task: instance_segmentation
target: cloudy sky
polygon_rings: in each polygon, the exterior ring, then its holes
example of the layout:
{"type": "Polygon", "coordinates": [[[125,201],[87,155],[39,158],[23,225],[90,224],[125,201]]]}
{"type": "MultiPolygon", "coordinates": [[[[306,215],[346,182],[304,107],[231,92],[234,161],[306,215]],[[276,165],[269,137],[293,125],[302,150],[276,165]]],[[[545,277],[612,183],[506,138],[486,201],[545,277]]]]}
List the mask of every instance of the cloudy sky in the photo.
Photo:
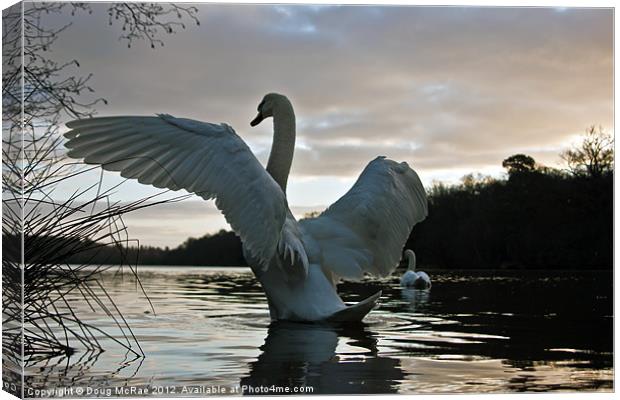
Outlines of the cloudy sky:
{"type": "MultiPolygon", "coordinates": [[[[153,50],[145,43],[135,43],[131,49],[118,40],[120,26],[108,26],[105,5],[94,5],[92,15],[80,14],[58,41],[53,54],[60,59],[79,59],[82,73],[93,73],[92,86],[110,105],[97,107],[99,115],[167,113],[206,121],[230,123],[262,162],[266,162],[271,141],[270,122],[251,129],[249,124],[264,93],[275,91],[287,95],[294,105],[298,123],[298,142],[287,194],[296,214],[325,208],[347,191],[367,163],[379,154],[410,163],[428,187],[435,181],[456,182],[465,174],[472,172],[501,176],[501,161],[514,153],[528,153],[540,163],[556,167],[562,166],[558,153],[575,142],[588,125],[599,124],[609,131],[613,130],[613,13],[611,9],[321,6],[228,5],[199,5],[200,25],[164,38],[165,47],[153,50]]],[[[132,234],[147,244],[175,246],[189,236],[198,236],[227,226],[211,203],[192,201],[143,211],[126,220],[132,234]]],[[[133,199],[156,191],[131,182],[115,193],[117,199],[133,199]]],[[[50,25],[72,17],[49,16],[50,25]]],[[[120,181],[112,173],[105,176],[107,185],[120,181]]]]}

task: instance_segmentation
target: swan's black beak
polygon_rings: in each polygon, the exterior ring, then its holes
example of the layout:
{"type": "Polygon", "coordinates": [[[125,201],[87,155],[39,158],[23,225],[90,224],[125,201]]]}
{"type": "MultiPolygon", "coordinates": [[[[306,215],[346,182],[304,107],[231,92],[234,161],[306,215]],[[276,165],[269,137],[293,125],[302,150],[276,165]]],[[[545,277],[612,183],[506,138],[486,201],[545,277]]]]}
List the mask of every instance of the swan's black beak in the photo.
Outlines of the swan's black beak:
{"type": "Polygon", "coordinates": [[[250,125],[253,127],[259,124],[264,118],[261,112],[259,112],[255,118],[250,122],[250,125]]]}

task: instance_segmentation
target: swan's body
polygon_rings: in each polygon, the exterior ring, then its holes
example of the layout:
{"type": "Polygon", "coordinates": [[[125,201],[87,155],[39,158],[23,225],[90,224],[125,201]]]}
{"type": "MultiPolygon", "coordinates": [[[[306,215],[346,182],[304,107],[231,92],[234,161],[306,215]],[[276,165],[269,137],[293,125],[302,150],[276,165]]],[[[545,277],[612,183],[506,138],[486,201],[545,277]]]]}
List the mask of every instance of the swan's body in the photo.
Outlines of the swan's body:
{"type": "Polygon", "coordinates": [[[405,257],[408,263],[408,269],[402,277],[400,282],[401,286],[419,289],[429,289],[431,286],[431,282],[430,278],[427,273],[421,271],[417,272],[415,271],[416,265],[416,257],[413,251],[409,249],[405,251],[405,257]]]}
{"type": "Polygon", "coordinates": [[[67,124],[72,130],[65,134],[70,157],[83,158],[85,163],[102,165],[103,169],[121,172],[121,176],[136,179],[141,183],[174,190],[184,189],[207,199],[215,198],[216,204],[243,243],[244,256],[266,292],[271,316],[275,320],[360,320],[372,309],[379,294],[352,306],[346,306],[337,294],[336,283],[340,278],[361,279],[365,272],[386,277],[397,265],[400,253],[414,225],[427,216],[427,202],[424,189],[416,173],[405,163],[399,163],[380,157],[370,162],[354,185],[345,195],[316,218],[297,221],[289,210],[285,192],[295,144],[295,118],[292,106],[286,97],[276,94],[267,94],[259,105],[257,117],[251,122],[252,127],[271,115],[274,120],[274,139],[267,167],[261,165],[241,138],[226,124],[213,124],[165,115],[150,117],[111,117],[76,120],[67,124]]]}

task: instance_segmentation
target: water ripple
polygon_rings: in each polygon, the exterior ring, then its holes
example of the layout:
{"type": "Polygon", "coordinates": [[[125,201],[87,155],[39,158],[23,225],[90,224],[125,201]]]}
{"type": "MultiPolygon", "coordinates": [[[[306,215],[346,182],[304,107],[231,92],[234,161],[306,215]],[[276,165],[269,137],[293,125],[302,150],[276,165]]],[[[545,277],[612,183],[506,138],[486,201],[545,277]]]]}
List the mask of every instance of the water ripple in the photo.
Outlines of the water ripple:
{"type": "MultiPolygon", "coordinates": [[[[347,301],[355,301],[379,289],[383,290],[381,305],[369,315],[363,325],[341,326],[319,324],[271,323],[265,297],[249,269],[168,268],[140,267],[141,280],[155,309],[155,315],[131,278],[107,279],[106,287],[121,309],[146,353],[146,359],[132,359],[103,336],[107,351],[96,355],[79,352],[71,360],[58,359],[27,367],[28,386],[38,388],[54,383],[95,386],[157,384],[228,385],[312,385],[317,393],[440,393],[578,390],[610,391],[613,386],[613,293],[609,273],[560,274],[553,272],[442,271],[433,273],[433,287],[429,292],[399,288],[396,277],[340,285],[339,289],[347,301]]],[[[121,338],[121,333],[112,322],[78,304],[79,313],[90,322],[121,338]]]]}

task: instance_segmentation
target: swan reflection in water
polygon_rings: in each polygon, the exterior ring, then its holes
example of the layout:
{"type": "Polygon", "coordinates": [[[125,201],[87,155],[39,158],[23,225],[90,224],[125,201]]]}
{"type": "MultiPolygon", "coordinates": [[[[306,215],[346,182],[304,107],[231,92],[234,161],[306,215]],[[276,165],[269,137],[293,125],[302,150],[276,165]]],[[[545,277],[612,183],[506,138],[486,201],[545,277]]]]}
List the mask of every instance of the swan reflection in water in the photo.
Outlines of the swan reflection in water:
{"type": "Polygon", "coordinates": [[[430,290],[420,290],[412,288],[404,287],[401,290],[401,297],[405,302],[409,303],[406,307],[408,311],[415,312],[420,312],[424,310],[427,306],[430,298],[430,290]]]}
{"type": "Polygon", "coordinates": [[[313,388],[312,393],[332,394],[339,393],[355,394],[360,393],[396,393],[398,384],[405,378],[399,360],[378,355],[376,334],[370,331],[368,325],[360,323],[347,325],[323,324],[311,324],[277,321],[271,323],[261,354],[256,361],[250,364],[249,376],[242,378],[240,384],[245,394],[272,394],[270,393],[257,393],[251,389],[270,386],[294,388],[304,386],[313,388]]]}

